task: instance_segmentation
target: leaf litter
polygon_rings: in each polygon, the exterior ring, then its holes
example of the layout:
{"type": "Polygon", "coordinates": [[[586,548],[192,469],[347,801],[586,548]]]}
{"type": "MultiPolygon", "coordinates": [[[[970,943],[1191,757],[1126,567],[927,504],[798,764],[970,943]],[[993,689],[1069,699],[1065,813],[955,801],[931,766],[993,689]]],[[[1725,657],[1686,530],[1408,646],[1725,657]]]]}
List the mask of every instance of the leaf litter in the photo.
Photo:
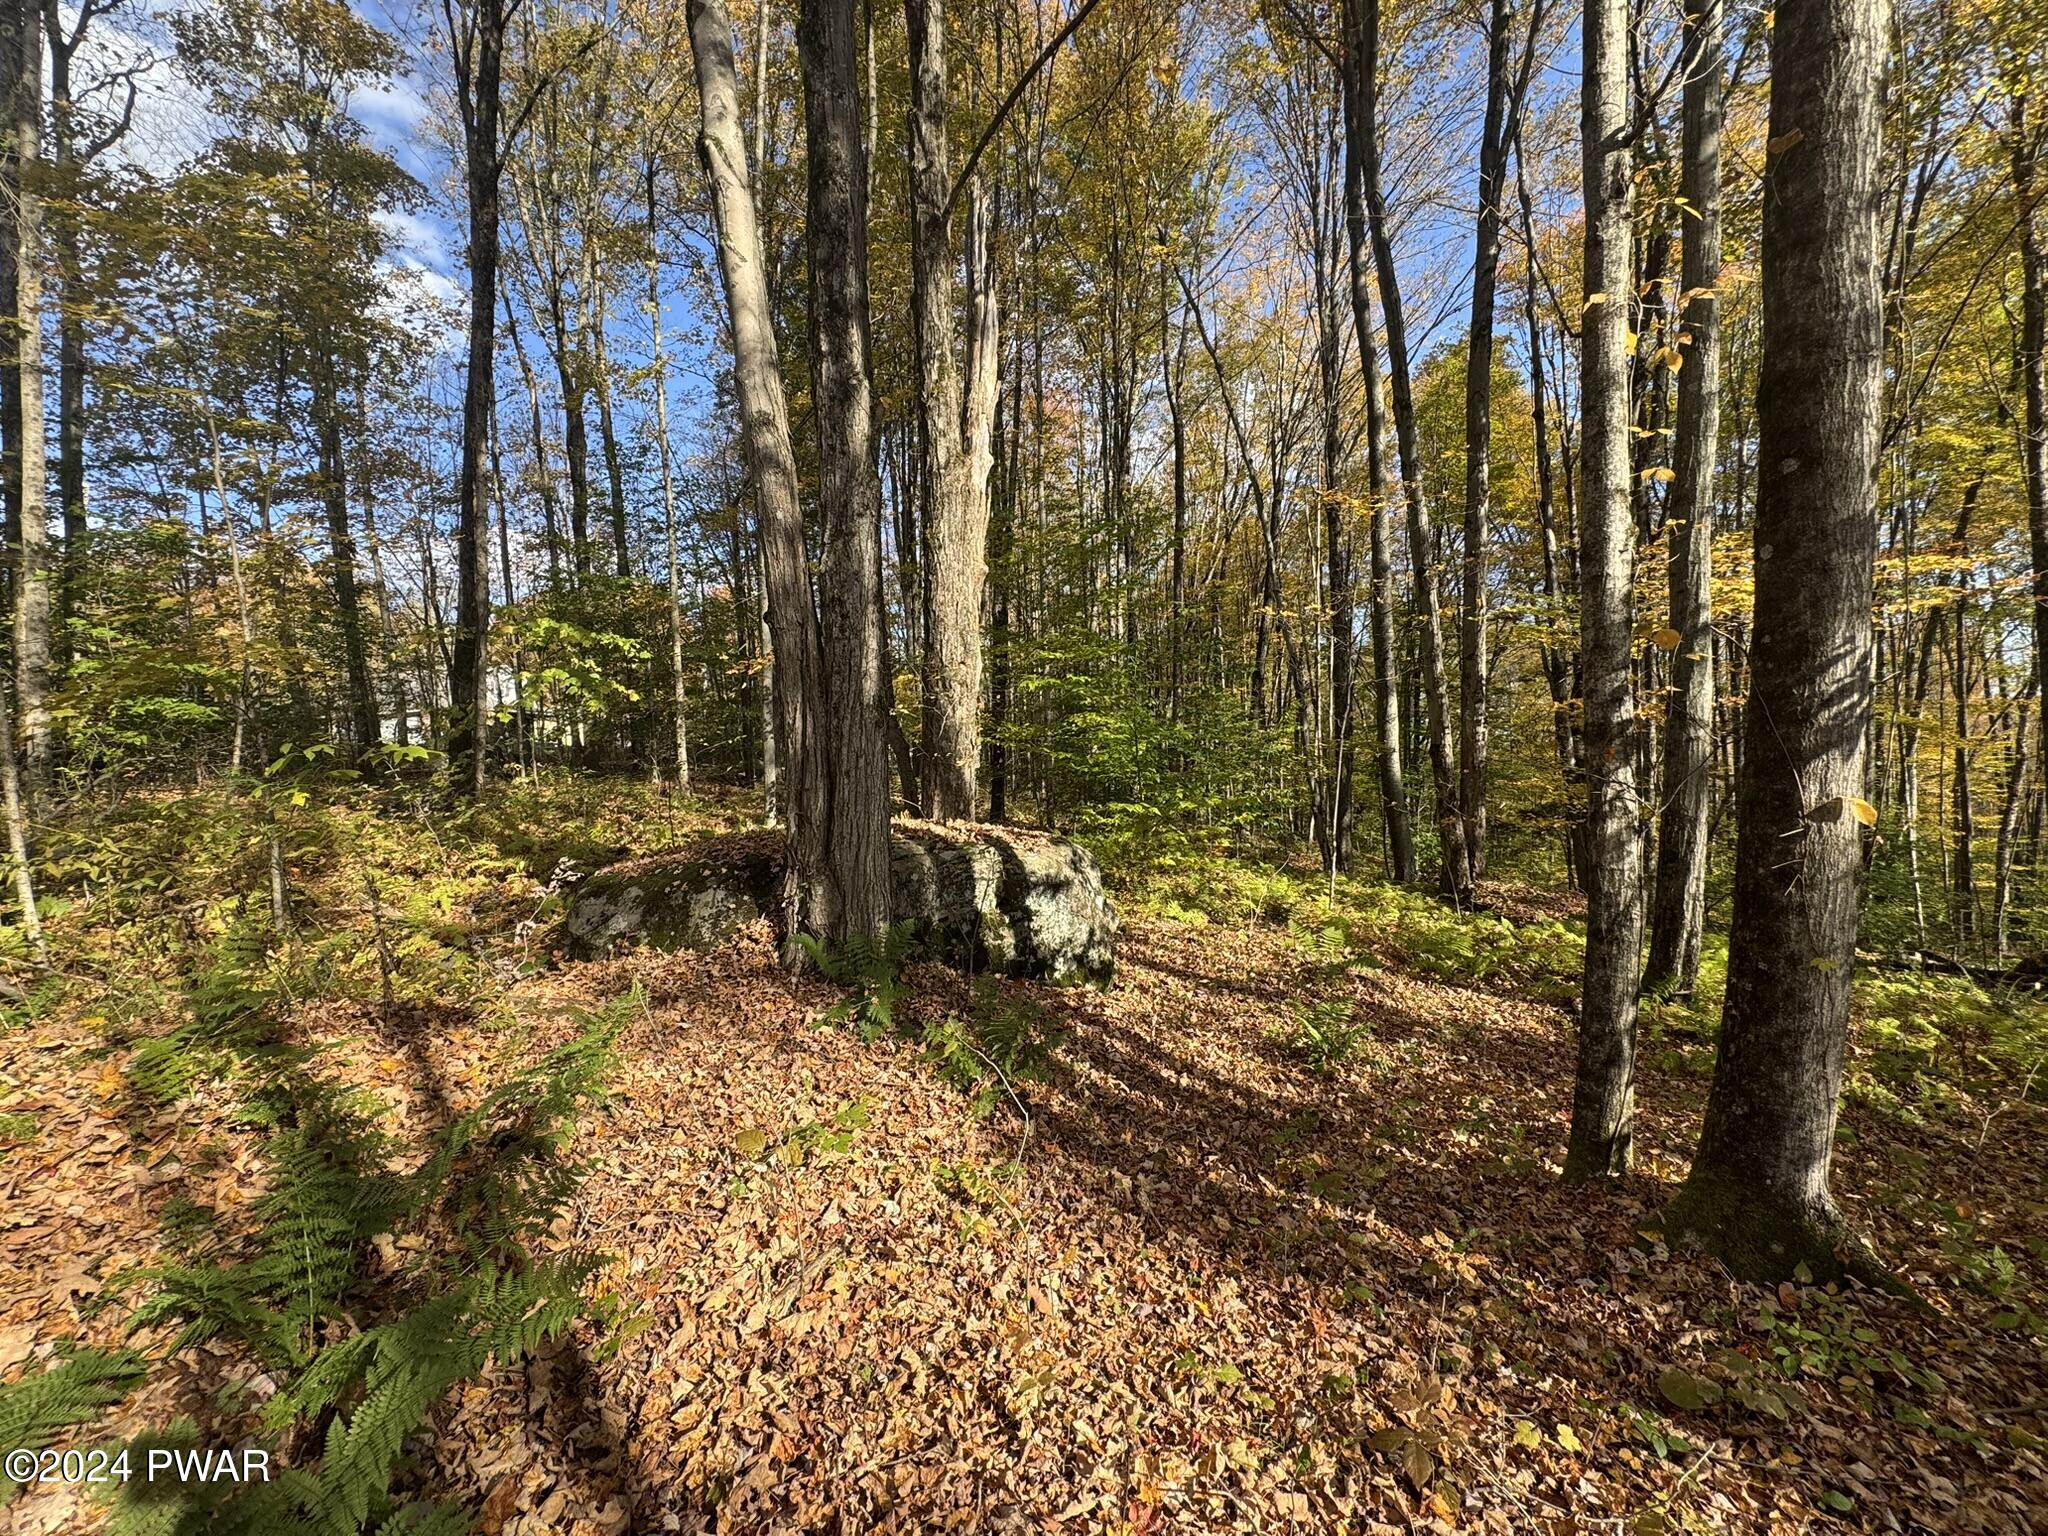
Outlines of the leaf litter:
{"type": "MultiPolygon", "coordinates": [[[[423,1492],[470,1498],[485,1536],[683,1531],[1605,1531],[2031,1530],[2048,1510],[2048,1403],[2033,1269],[1991,1296],[1963,1282],[1993,1243],[2020,1254],[2041,1231],[2044,1114],[2021,1101],[1982,1139],[1967,1118],[1900,1120],[1851,1104],[1836,1188],[1928,1304],[1808,1286],[1748,1287],[1664,1243],[1658,1224],[1694,1135],[1705,1080],[1696,1069],[1649,1070],[1639,1088],[1641,1172],[1610,1193],[1558,1186],[1573,1046],[1564,1008],[1384,965],[1331,971],[1280,928],[1136,921],[1107,992],[988,982],[1065,1030],[1050,1076],[981,1117],[907,1045],[814,1026],[838,995],[781,973],[761,926],[713,954],[637,954],[521,978],[491,1014],[308,1002],[300,1027],[341,1046],[349,1074],[407,1125],[433,1125],[567,1029],[567,1006],[646,989],[610,1101],[578,1131],[591,1172],[564,1242],[603,1248],[628,1319],[611,1342],[584,1335],[463,1391],[422,1449],[423,1492]],[[1309,997],[1340,997],[1366,1029],[1341,1070],[1312,1072],[1275,1035],[1309,997]]],[[[218,1084],[140,1119],[119,1092],[121,1057],[89,1018],[44,1019],[1,1038],[0,1370],[48,1356],[60,1336],[119,1343],[126,1304],[93,1305],[113,1276],[156,1257],[165,1206],[180,1195],[230,1205],[247,1197],[254,1145],[218,1084]]],[[[225,1441],[265,1389],[248,1361],[201,1347],[78,1440],[94,1444],[190,1413],[225,1441]]],[[[100,1507],[63,1489],[35,1489],[4,1515],[23,1534],[94,1529],[100,1507]]],[[[921,965],[900,1008],[914,1023],[974,1006],[965,979],[921,965]]]]}

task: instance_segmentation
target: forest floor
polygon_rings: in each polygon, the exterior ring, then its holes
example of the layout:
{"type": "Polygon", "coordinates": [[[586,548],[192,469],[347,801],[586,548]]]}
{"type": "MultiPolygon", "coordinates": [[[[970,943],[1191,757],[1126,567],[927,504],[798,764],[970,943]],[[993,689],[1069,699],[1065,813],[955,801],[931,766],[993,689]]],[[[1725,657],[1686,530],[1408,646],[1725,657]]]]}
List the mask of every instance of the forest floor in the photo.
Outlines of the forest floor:
{"type": "MultiPolygon", "coordinates": [[[[1711,1066],[1711,1035],[1685,1010],[1648,1010],[1634,1177],[1600,1192],[1559,1185],[1573,1058],[1569,903],[1500,886],[1489,918],[1436,917],[1424,899],[1348,883],[1336,909],[1308,882],[1272,877],[1220,916],[1193,907],[1202,879],[1129,900],[1115,983],[1103,991],[981,981],[914,966],[899,1026],[1002,1008],[1046,1045],[1044,1078],[980,1107],[934,1072],[917,1043],[815,1026],[841,993],[779,971],[764,930],[713,953],[552,963],[544,878],[484,859],[441,881],[406,962],[473,967],[386,1005],[363,980],[362,884],[336,850],[416,881],[444,841],[337,810],[338,829],[295,854],[303,922],[331,936],[324,989],[294,1006],[290,1025],[414,1132],[443,1123],[602,1000],[642,989],[608,1100],[578,1127],[589,1175],[560,1241],[603,1249],[629,1321],[606,1348],[588,1329],[463,1391],[425,1446],[423,1487],[473,1500],[485,1536],[683,1531],[1489,1531],[2048,1530],[2047,1110],[1975,1012],[1935,999],[1907,1030],[1896,996],[1862,1003],[1835,1188],[1925,1306],[1854,1289],[1746,1286],[1664,1242],[1659,1219],[1685,1169],[1711,1066]]],[[[174,1196],[226,1207],[248,1198],[255,1136],[225,1081],[151,1110],[123,1086],[139,1003],[120,985],[72,991],[0,1028],[0,1159],[0,1376],[48,1353],[58,1336],[120,1341],[133,1297],[96,1305],[118,1274],[157,1255],[174,1196]]],[[[78,1443],[101,1442],[186,1415],[228,1437],[266,1386],[253,1364],[219,1344],[188,1350],[78,1443]]],[[[76,1491],[39,1484],[0,1513],[21,1534],[97,1529],[102,1508],[76,1491]]],[[[718,817],[686,817],[661,835],[680,842],[718,817]]],[[[114,965],[122,940],[107,927],[94,966],[114,965]]],[[[89,899],[55,923],[86,933],[89,899]]]]}

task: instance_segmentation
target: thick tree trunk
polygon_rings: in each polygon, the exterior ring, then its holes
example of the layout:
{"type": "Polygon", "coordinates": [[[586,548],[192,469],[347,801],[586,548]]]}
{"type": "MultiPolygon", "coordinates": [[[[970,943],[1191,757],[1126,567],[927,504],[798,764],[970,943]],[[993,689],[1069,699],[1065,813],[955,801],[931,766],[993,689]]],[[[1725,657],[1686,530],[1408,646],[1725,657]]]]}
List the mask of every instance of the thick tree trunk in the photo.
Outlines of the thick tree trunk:
{"type": "Polygon", "coordinates": [[[1664,736],[1663,778],[1650,944],[1644,991],[1689,997],[1697,977],[1704,919],[1715,688],[1711,628],[1711,556],[1719,418],[1720,140],[1722,128],[1722,0],[1702,0],[1686,21],[1681,191],[1688,208],[1681,265],[1683,365],[1679,374],[1673,495],[1666,526],[1669,543],[1669,628],[1675,632],[1664,736]]]}
{"type": "MultiPolygon", "coordinates": [[[[971,314],[969,393],[964,405],[956,355],[952,242],[947,211],[952,190],[946,129],[948,95],[943,0],[906,0],[911,102],[909,115],[913,326],[918,364],[917,400],[925,458],[928,615],[923,670],[923,805],[937,820],[974,819],[980,750],[979,709],[983,657],[980,626],[985,589],[994,368],[993,285],[980,275],[971,314]]],[[[970,198],[969,268],[983,275],[988,255],[986,203],[977,193],[970,198]]]]}
{"type": "MultiPolygon", "coordinates": [[[[687,13],[701,110],[700,154],[711,186],[719,258],[733,340],[735,386],[748,462],[756,489],[769,625],[774,635],[777,734],[785,753],[785,811],[788,878],[783,894],[785,932],[794,936],[804,919],[806,892],[826,878],[830,793],[823,727],[824,659],[808,581],[797,473],[754,199],[750,191],[732,48],[732,28],[722,0],[691,0],[687,13]]],[[[792,943],[784,959],[799,955],[792,943]]]]}
{"type": "Polygon", "coordinates": [[[6,187],[0,194],[13,204],[6,225],[13,285],[6,298],[12,382],[5,464],[9,507],[16,519],[13,576],[14,677],[23,796],[31,817],[48,786],[52,762],[52,723],[48,699],[51,667],[51,599],[42,349],[43,270],[41,165],[42,31],[40,9],[20,0],[6,9],[0,28],[0,82],[6,98],[6,187]]]}
{"type": "Polygon", "coordinates": [[[1864,861],[1864,755],[1871,700],[1871,605],[1876,539],[1874,484],[1882,387],[1882,302],[1877,283],[1883,78],[1889,33],[1886,0],[1801,0],[1776,12],[1763,228],[1755,615],[1744,754],[1737,785],[1738,838],[1728,981],[1715,1073],[1699,1149],[1665,1229],[1701,1242],[1743,1279],[1784,1280],[1803,1262],[1817,1280],[1870,1267],[1846,1236],[1829,1191],[1864,861]]]}
{"type": "Polygon", "coordinates": [[[1588,782],[1588,916],[1577,1068],[1566,1179],[1584,1180],[1625,1173],[1631,1164],[1636,1007],[1643,914],[1631,649],[1636,541],[1632,516],[1627,332],[1632,278],[1633,157],[1628,144],[1628,0],[1588,0],[1583,23],[1582,132],[1585,215],[1581,404],[1583,421],[1580,594],[1588,782]]]}
{"type": "Polygon", "coordinates": [[[1434,568],[1435,535],[1425,493],[1400,286],[1392,251],[1390,225],[1382,186],[1378,117],[1379,0],[1346,0],[1347,8],[1356,7],[1358,48],[1347,51],[1358,91],[1357,135],[1361,180],[1382,307],[1403,491],[1406,508],[1435,809],[1440,834],[1443,889],[1462,907],[1472,900],[1470,864],[1464,848],[1463,826],[1452,756],[1440,610],[1434,568]]]}
{"type": "Polygon", "coordinates": [[[807,165],[807,242],[811,289],[810,316],[823,535],[819,584],[830,772],[828,876],[810,892],[810,927],[835,941],[880,934],[889,922],[888,824],[890,805],[884,714],[888,706],[881,618],[880,490],[872,438],[870,393],[867,202],[852,0],[803,0],[797,34],[805,97],[807,165]]]}
{"type": "Polygon", "coordinates": [[[499,258],[499,200],[502,159],[499,131],[503,44],[509,13],[502,0],[480,0],[465,11],[449,0],[464,143],[469,235],[470,296],[461,453],[457,493],[457,612],[450,678],[451,722],[448,745],[452,790],[459,796],[480,796],[486,779],[488,663],[487,644],[490,613],[488,441],[494,386],[496,292],[499,258]]]}

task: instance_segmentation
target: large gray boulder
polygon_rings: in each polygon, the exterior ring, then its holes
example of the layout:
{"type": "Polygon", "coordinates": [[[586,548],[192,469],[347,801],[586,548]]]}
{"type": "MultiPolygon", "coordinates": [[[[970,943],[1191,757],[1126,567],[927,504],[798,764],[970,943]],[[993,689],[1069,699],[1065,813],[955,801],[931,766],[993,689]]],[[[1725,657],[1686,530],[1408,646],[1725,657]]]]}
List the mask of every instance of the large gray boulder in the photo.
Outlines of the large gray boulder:
{"type": "MultiPolygon", "coordinates": [[[[1061,981],[1107,981],[1119,919],[1091,854],[1068,840],[1006,827],[897,822],[890,837],[893,921],[913,927],[924,953],[970,970],[1061,981]]],[[[641,944],[663,949],[709,949],[759,917],[780,922],[777,894],[783,870],[780,838],[756,833],[714,839],[689,851],[630,860],[599,871],[576,887],[563,925],[567,948],[578,957],[594,957],[641,944]]]]}

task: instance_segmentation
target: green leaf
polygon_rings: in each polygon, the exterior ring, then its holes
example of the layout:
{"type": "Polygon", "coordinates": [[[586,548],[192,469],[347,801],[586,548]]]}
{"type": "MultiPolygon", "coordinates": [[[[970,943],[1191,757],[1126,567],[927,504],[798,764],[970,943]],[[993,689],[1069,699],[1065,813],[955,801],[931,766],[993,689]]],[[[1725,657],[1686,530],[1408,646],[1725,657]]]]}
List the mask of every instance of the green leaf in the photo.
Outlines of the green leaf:
{"type": "Polygon", "coordinates": [[[1668,1401],[1683,1410],[1697,1412],[1718,1401],[1721,1395],[1719,1387],[1711,1381],[1700,1378],[1677,1366],[1672,1366],[1661,1374],[1658,1381],[1659,1390],[1668,1401]]]}
{"type": "Polygon", "coordinates": [[[740,1131],[734,1138],[734,1146],[741,1156],[749,1158],[759,1157],[766,1149],[768,1142],[767,1133],[756,1127],[748,1127],[740,1131]]]}

